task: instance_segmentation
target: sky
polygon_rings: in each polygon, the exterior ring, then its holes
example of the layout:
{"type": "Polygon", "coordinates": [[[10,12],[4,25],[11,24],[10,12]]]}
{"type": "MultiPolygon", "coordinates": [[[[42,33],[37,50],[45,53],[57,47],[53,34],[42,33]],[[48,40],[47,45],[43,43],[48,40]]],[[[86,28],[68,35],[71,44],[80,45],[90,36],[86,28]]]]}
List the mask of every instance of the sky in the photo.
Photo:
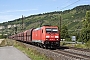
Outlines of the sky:
{"type": "Polygon", "coordinates": [[[90,5],[90,0],[0,0],[0,23],[11,21],[22,17],[22,15],[26,17],[32,15],[44,13],[56,11],[62,11],[70,9],[72,9],[77,6],[82,5],[90,5]]]}

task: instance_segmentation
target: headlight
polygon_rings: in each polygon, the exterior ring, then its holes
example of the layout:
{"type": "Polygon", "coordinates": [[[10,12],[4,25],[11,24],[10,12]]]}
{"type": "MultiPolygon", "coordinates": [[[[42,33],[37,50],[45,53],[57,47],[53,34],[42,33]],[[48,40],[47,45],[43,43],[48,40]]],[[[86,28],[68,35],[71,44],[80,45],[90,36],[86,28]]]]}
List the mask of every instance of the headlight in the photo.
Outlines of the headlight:
{"type": "Polygon", "coordinates": [[[46,38],[49,38],[51,36],[46,36],[46,38]]]}
{"type": "Polygon", "coordinates": [[[58,40],[60,39],[55,39],[58,40]]]}
{"type": "Polygon", "coordinates": [[[59,36],[55,36],[55,38],[59,38],[59,36]]]}

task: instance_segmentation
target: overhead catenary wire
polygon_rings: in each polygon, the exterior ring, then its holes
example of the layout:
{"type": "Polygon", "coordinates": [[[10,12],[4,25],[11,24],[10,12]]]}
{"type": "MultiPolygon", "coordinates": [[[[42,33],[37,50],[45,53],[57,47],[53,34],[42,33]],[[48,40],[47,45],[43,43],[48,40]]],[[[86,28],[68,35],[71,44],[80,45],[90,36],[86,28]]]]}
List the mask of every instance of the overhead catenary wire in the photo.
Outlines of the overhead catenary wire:
{"type": "Polygon", "coordinates": [[[74,2],[60,9],[61,10],[66,8],[80,1],[81,0],[78,0],[74,2]]]}

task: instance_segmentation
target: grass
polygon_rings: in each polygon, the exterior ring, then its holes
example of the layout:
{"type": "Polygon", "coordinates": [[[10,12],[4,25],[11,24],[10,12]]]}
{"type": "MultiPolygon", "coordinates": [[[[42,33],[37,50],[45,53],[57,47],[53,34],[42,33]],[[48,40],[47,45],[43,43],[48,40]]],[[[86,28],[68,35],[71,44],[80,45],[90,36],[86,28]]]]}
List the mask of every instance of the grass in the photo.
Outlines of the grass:
{"type": "Polygon", "coordinates": [[[75,47],[79,48],[90,49],[90,39],[87,43],[83,44],[77,44],[75,47]]]}
{"type": "Polygon", "coordinates": [[[14,46],[23,52],[29,57],[33,60],[50,60],[52,59],[47,57],[43,54],[41,54],[35,50],[32,49],[27,47],[21,43],[20,44],[19,42],[14,45],[14,46]]]}
{"type": "Polygon", "coordinates": [[[53,60],[53,59],[48,57],[43,54],[42,54],[31,48],[25,46],[23,43],[13,40],[12,40],[7,39],[3,41],[0,46],[11,46],[12,45],[21,51],[25,54],[32,60],[53,60]]]}
{"type": "Polygon", "coordinates": [[[86,44],[76,44],[75,47],[78,48],[82,48],[87,49],[85,45],[86,44]]]}
{"type": "Polygon", "coordinates": [[[68,44],[64,42],[59,43],[62,45],[60,46],[68,46],[73,47],[86,49],[90,49],[90,41],[86,42],[88,43],[82,44],[68,44]]]}

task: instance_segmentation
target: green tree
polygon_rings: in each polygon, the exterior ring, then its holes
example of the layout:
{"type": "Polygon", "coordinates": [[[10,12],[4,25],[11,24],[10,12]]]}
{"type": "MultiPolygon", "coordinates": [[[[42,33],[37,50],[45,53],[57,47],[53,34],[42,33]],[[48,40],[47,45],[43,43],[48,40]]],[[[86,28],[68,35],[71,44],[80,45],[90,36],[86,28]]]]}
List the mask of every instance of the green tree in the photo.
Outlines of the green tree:
{"type": "Polygon", "coordinates": [[[83,22],[83,27],[81,33],[81,37],[84,42],[86,42],[90,40],[90,11],[87,11],[86,14],[85,18],[83,22]]]}
{"type": "Polygon", "coordinates": [[[61,39],[65,39],[69,38],[69,36],[67,26],[63,25],[61,29],[61,39]]]}

